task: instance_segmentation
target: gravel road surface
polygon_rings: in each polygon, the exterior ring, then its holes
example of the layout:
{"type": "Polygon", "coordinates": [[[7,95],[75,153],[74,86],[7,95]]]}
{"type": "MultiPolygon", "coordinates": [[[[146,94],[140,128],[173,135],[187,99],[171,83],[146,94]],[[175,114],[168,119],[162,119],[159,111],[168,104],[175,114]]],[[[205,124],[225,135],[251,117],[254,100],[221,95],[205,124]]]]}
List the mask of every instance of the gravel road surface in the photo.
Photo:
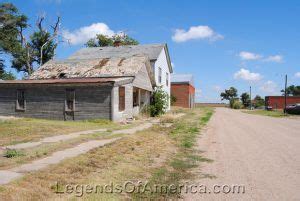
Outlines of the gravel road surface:
{"type": "Polygon", "coordinates": [[[300,200],[300,119],[276,118],[243,113],[242,112],[225,108],[217,108],[213,116],[207,127],[202,133],[197,143],[199,150],[204,151],[202,155],[214,161],[211,163],[202,163],[195,171],[198,177],[204,177],[191,182],[206,186],[208,188],[200,187],[201,191],[206,193],[193,193],[183,194],[185,200],[281,200],[300,200]],[[244,188],[245,193],[232,193],[233,190],[237,191],[238,186],[243,186],[240,191],[244,188]]]}

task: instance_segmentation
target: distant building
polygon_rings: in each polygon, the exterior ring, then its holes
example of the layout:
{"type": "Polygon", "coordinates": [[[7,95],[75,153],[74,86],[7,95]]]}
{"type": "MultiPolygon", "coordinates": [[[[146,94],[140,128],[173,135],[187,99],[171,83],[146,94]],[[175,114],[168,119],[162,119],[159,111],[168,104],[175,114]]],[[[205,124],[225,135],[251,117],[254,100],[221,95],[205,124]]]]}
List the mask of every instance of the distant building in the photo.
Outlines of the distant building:
{"type": "Polygon", "coordinates": [[[194,85],[193,76],[189,74],[173,74],[171,78],[171,96],[173,96],[174,97],[176,101],[173,104],[173,106],[175,106],[187,108],[193,108],[195,104],[195,89],[194,85]]]}
{"type": "MultiPolygon", "coordinates": [[[[283,109],[284,107],[285,101],[285,97],[283,96],[266,96],[265,99],[265,104],[266,106],[270,106],[274,109],[283,109]]],[[[300,96],[287,96],[287,105],[290,104],[300,103],[300,96]]]]}

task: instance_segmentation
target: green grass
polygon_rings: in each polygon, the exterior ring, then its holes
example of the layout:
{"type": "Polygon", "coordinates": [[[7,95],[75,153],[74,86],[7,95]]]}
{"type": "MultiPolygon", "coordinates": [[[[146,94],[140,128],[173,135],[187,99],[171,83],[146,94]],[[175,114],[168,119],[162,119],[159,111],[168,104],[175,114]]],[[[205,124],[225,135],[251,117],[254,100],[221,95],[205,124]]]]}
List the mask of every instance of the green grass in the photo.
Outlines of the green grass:
{"type": "MultiPolygon", "coordinates": [[[[164,186],[173,185],[180,186],[182,182],[192,179],[194,176],[191,170],[199,165],[200,162],[212,162],[212,160],[202,157],[200,151],[195,149],[195,143],[202,127],[207,123],[213,112],[211,108],[199,108],[192,110],[188,110],[186,115],[178,119],[174,119],[174,124],[170,127],[163,127],[158,124],[150,128],[125,137],[107,146],[97,148],[90,151],[75,158],[65,160],[59,164],[26,176],[5,186],[0,192],[0,200],[8,200],[13,199],[24,200],[28,199],[35,200],[47,200],[51,199],[77,200],[78,198],[74,194],[70,195],[66,194],[60,195],[54,193],[56,188],[55,184],[59,182],[59,189],[65,187],[65,184],[82,184],[101,185],[110,183],[121,184],[125,181],[136,181],[149,182],[150,186],[155,184],[164,186]]],[[[162,191],[156,193],[144,192],[146,193],[122,194],[111,193],[107,194],[99,193],[85,194],[83,200],[162,200],[171,199],[176,200],[180,195],[180,191],[174,194],[167,191],[162,191]]],[[[55,147],[49,148],[35,148],[32,152],[32,157],[38,157],[35,155],[49,154],[54,150],[60,150],[63,145],[55,147]]],[[[29,152],[25,152],[27,157],[31,156],[29,152]]],[[[19,158],[12,158],[13,161],[19,158]]]]}
{"type": "Polygon", "coordinates": [[[132,198],[136,200],[145,199],[151,200],[152,199],[168,199],[173,198],[177,199],[180,198],[180,181],[191,179],[193,176],[190,169],[197,167],[199,164],[199,162],[206,162],[210,163],[213,160],[202,157],[200,152],[195,149],[195,143],[202,127],[206,125],[213,113],[213,108],[202,107],[204,108],[196,109],[188,113],[185,117],[177,121],[175,121],[173,129],[169,132],[169,136],[173,139],[178,149],[177,153],[173,156],[165,166],[159,168],[153,172],[151,177],[149,180],[149,185],[162,184],[160,185],[166,186],[175,185],[179,191],[175,192],[163,191],[154,193],[133,194],[132,198]]]}
{"type": "Polygon", "coordinates": [[[24,153],[20,151],[14,149],[10,149],[6,151],[4,155],[4,157],[8,158],[12,158],[22,156],[24,155],[24,153]]]}
{"type": "Polygon", "coordinates": [[[78,121],[66,121],[48,120],[42,119],[24,118],[19,119],[12,119],[8,120],[0,121],[0,146],[15,144],[24,142],[35,141],[41,138],[46,137],[63,134],[66,134],[79,131],[87,130],[104,128],[113,129],[119,129],[120,125],[107,120],[97,119],[98,120],[78,121]]]}
{"type": "Polygon", "coordinates": [[[252,111],[242,111],[245,113],[259,115],[274,117],[282,117],[291,116],[289,115],[285,115],[282,110],[275,110],[271,111],[263,110],[254,110],[252,111]]]}

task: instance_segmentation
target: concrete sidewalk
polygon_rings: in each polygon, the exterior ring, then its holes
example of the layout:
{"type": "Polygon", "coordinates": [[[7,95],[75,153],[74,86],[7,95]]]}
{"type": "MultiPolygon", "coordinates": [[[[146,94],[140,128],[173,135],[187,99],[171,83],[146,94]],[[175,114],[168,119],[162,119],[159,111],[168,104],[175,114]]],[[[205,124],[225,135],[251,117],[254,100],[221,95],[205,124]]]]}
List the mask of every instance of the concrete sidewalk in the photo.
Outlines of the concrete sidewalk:
{"type": "Polygon", "coordinates": [[[75,138],[79,137],[81,135],[86,135],[95,133],[100,132],[105,132],[108,130],[106,129],[97,129],[95,130],[91,130],[76,132],[68,134],[49,137],[44,138],[39,141],[35,142],[20,143],[18,144],[1,147],[0,148],[1,149],[23,149],[35,147],[40,145],[44,143],[52,143],[57,142],[64,141],[75,138]]]}
{"type": "MultiPolygon", "coordinates": [[[[113,142],[122,138],[120,137],[118,138],[109,139],[103,140],[92,140],[78,145],[72,148],[67,149],[53,153],[51,156],[34,161],[11,169],[5,170],[0,170],[0,184],[6,184],[17,178],[18,178],[24,175],[24,173],[36,171],[47,167],[52,164],[58,164],[63,160],[69,158],[75,157],[81,154],[85,153],[94,148],[101,147],[105,145],[113,142]]],[[[25,143],[14,145],[14,148],[22,149],[23,148],[28,148],[32,147],[37,146],[43,143],[54,142],[71,139],[83,134],[88,134],[101,131],[107,131],[103,129],[102,130],[84,131],[66,135],[57,136],[46,138],[39,142],[25,143]]],[[[160,121],[154,121],[152,122],[148,122],[144,124],[137,126],[133,128],[118,130],[112,132],[112,134],[133,134],[140,131],[150,128],[154,123],[158,123],[160,121]]]]}
{"type": "Polygon", "coordinates": [[[52,164],[57,164],[61,162],[63,160],[69,158],[75,157],[79,155],[87,152],[92,149],[106,145],[119,139],[121,138],[112,138],[114,139],[100,140],[94,140],[83,143],[76,146],[72,148],[67,149],[53,153],[51,156],[37,160],[27,164],[22,165],[18,167],[7,170],[0,170],[0,184],[6,184],[17,178],[18,178],[24,175],[24,173],[30,172],[37,171],[48,166],[52,164]]]}

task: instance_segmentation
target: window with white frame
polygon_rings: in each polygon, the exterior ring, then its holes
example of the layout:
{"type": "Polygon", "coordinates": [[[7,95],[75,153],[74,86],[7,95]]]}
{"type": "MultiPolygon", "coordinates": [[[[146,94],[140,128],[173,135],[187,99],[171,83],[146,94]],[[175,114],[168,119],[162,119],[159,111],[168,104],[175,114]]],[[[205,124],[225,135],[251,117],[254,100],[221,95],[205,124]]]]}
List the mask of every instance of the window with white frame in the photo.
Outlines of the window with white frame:
{"type": "Polygon", "coordinates": [[[166,71],[166,86],[169,86],[169,75],[166,71]]]}
{"type": "Polygon", "coordinates": [[[162,70],[159,66],[158,71],[158,83],[160,83],[161,85],[162,81],[162,70]]]}

